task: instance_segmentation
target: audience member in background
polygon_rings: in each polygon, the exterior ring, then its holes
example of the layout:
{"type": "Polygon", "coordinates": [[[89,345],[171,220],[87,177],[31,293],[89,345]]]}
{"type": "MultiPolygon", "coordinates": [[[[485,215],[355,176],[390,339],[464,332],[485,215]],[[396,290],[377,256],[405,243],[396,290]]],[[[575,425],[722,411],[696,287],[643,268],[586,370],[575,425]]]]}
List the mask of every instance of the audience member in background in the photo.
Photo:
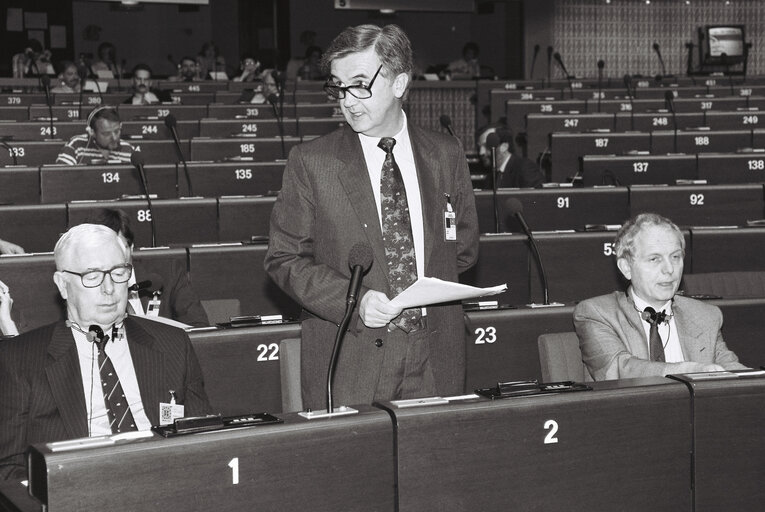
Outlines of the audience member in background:
{"type": "Polygon", "coordinates": [[[241,73],[233,78],[233,81],[242,82],[249,82],[259,80],[261,79],[261,67],[260,62],[255,59],[252,55],[245,55],[240,62],[240,69],[241,73]]]}
{"type": "Polygon", "coordinates": [[[452,79],[471,79],[481,76],[481,70],[478,58],[480,51],[478,45],[473,42],[469,42],[464,45],[462,52],[462,58],[449,63],[447,70],[452,79]]]}
{"type": "Polygon", "coordinates": [[[226,73],[226,65],[225,58],[220,54],[217,45],[211,42],[204,43],[198,56],[197,61],[199,68],[199,77],[202,79],[210,79],[213,77],[209,73],[226,73]]]}
{"type": "Polygon", "coordinates": [[[13,301],[11,297],[9,289],[7,285],[0,281],[0,335],[7,336],[14,336],[19,334],[16,324],[12,318],[11,313],[13,301]]]}
{"type": "Polygon", "coordinates": [[[97,52],[99,59],[92,63],[90,68],[94,74],[95,73],[98,78],[106,78],[121,77],[124,71],[120,65],[116,61],[116,48],[111,42],[104,42],[99,45],[97,52]]]}
{"type": "Polygon", "coordinates": [[[23,254],[25,253],[24,249],[20,246],[16,244],[0,239],[0,254],[23,254]]]}
{"type": "Polygon", "coordinates": [[[29,39],[23,53],[19,53],[13,56],[12,60],[13,74],[13,78],[22,78],[31,76],[48,75],[56,75],[51,60],[51,52],[48,50],[44,50],[42,44],[36,39],[29,39]]]}
{"type": "Polygon", "coordinates": [[[580,302],[574,310],[574,322],[579,338],[583,361],[594,380],[618,379],[684,373],[745,369],[733,352],[727,348],[721,333],[723,318],[719,307],[676,294],[682,278],[685,252],[685,239],[678,227],[669,219],[653,213],[643,213],[627,221],[617,233],[614,248],[618,268],[631,285],[627,291],[619,291],[580,302]]]}
{"type": "Polygon", "coordinates": [[[78,67],[74,62],[68,61],[62,61],[60,65],[61,71],[58,76],[59,83],[50,90],[54,93],[78,93],[81,89],[81,81],[78,72],[78,67]]]}
{"type": "Polygon", "coordinates": [[[139,62],[132,70],[132,87],[133,95],[125,100],[123,104],[145,105],[163,102],[170,102],[171,98],[169,92],[153,88],[152,71],[148,65],[139,62]]]}
{"type": "Polygon", "coordinates": [[[304,64],[299,70],[298,77],[303,80],[324,80],[326,77],[321,68],[321,63],[322,51],[320,47],[316,46],[311,46],[306,50],[304,64]]]}
{"type": "Polygon", "coordinates": [[[278,97],[281,94],[276,79],[274,75],[279,72],[274,69],[264,69],[257,75],[259,81],[254,82],[252,87],[243,90],[238,101],[241,103],[264,104],[268,101],[268,97],[273,94],[278,97]]]}
{"type": "Polygon", "coordinates": [[[204,387],[202,372],[187,334],[182,330],[145,319],[127,315],[128,281],[132,273],[127,249],[114,232],[105,226],[82,224],[72,228],[59,239],[54,250],[56,269],[53,278],[62,297],[66,301],[67,319],[28,332],[0,344],[0,479],[20,480],[27,477],[24,453],[30,444],[148,429],[160,423],[160,408],[174,399],[185,408],[179,416],[195,416],[210,413],[211,409],[204,387]],[[112,405],[104,390],[100,368],[109,362],[112,366],[117,377],[120,385],[109,386],[126,400],[112,405]],[[88,332],[100,331],[104,341],[89,339],[88,332]],[[118,407],[125,402],[129,408],[123,413],[118,407]]]}
{"type": "Polygon", "coordinates": [[[167,81],[180,82],[192,82],[201,80],[199,72],[199,67],[197,62],[194,58],[187,56],[183,56],[180,62],[177,75],[169,77],[167,81]]]}
{"type": "Polygon", "coordinates": [[[308,312],[302,324],[301,376],[304,406],[314,408],[325,406],[326,374],[337,326],[344,315],[350,274],[349,251],[359,243],[370,244],[373,260],[359,293],[360,301],[338,359],[334,391],[338,404],[367,404],[373,401],[464,393],[465,382],[465,328],[461,305],[428,305],[426,313],[419,307],[404,310],[390,301],[420,275],[457,282],[458,274],[472,266],[478,258],[478,226],[473,191],[462,145],[452,136],[424,129],[409,121],[402,107],[412,80],[412,49],[408,36],[397,25],[364,25],[346,28],[331,44],[322,59],[329,78],[324,90],[337,100],[348,124],[329,134],[291,149],[282,186],[271,216],[269,244],[264,266],[274,281],[308,312]]]}
{"type": "Polygon", "coordinates": [[[93,110],[87,118],[86,128],[87,134],[73,136],[65,145],[56,160],[56,164],[77,165],[91,165],[129,163],[131,155],[134,150],[133,146],[127,142],[121,140],[121,121],[115,107],[107,106],[100,106],[93,110]]]}
{"type": "MultiPolygon", "coordinates": [[[[144,290],[129,293],[129,301],[131,313],[141,316],[161,316],[195,327],[209,326],[209,320],[191,285],[185,266],[174,259],[167,262],[162,262],[161,266],[153,265],[150,270],[140,262],[133,262],[133,274],[128,284],[129,286],[147,279],[152,280],[151,286],[144,290]],[[160,301],[158,309],[147,313],[149,303],[152,299],[160,301]]],[[[134,247],[134,234],[131,227],[130,219],[124,211],[115,209],[101,209],[95,211],[88,220],[89,223],[105,225],[115,231],[127,247],[131,260],[134,247]]]]}
{"type": "Polygon", "coordinates": [[[489,126],[480,132],[478,139],[480,157],[487,172],[491,174],[492,166],[492,158],[491,149],[486,145],[487,137],[495,132],[500,142],[495,151],[496,155],[497,175],[498,187],[515,188],[532,188],[541,187],[544,181],[544,176],[534,162],[517,154],[513,139],[513,134],[508,128],[493,126],[489,126]]]}

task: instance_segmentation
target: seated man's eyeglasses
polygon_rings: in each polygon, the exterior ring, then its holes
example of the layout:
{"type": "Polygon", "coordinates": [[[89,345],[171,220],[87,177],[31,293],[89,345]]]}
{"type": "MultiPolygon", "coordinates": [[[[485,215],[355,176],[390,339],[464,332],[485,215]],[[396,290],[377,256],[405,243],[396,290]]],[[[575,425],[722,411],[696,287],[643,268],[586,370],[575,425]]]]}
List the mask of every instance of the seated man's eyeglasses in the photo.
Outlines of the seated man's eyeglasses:
{"type": "Polygon", "coordinates": [[[127,282],[131,277],[133,268],[131,264],[122,264],[105,271],[103,270],[91,270],[81,273],[65,270],[63,272],[79,276],[84,287],[89,288],[96,288],[102,284],[108,273],[113,283],[119,284],[127,282]]]}
{"type": "Polygon", "coordinates": [[[346,92],[359,99],[369,99],[372,95],[372,87],[382,68],[382,64],[381,63],[368,85],[359,84],[355,85],[345,86],[336,85],[328,81],[324,86],[325,92],[331,97],[335,99],[344,99],[346,96],[346,92]]]}

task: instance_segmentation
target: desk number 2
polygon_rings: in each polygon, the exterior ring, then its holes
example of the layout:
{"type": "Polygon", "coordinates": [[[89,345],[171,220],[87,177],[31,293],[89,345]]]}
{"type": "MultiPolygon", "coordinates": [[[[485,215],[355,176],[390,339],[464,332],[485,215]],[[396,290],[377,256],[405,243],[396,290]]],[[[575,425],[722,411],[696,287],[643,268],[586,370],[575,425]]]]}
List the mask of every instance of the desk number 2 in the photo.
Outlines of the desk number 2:
{"type": "Polygon", "coordinates": [[[234,456],[228,464],[228,465],[232,470],[232,484],[236,486],[239,482],[239,458],[234,456]]]}
{"type": "Polygon", "coordinates": [[[554,420],[547,420],[544,424],[544,429],[549,430],[547,434],[544,439],[544,444],[553,444],[558,443],[558,439],[556,436],[558,429],[558,423],[554,420]]]}

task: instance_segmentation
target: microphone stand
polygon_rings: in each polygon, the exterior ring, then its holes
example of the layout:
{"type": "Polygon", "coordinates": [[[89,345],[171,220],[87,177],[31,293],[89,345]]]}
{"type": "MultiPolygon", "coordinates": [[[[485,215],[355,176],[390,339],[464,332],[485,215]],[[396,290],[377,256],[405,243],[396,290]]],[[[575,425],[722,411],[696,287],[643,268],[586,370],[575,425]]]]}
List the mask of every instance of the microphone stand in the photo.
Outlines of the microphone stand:
{"type": "Polygon", "coordinates": [[[14,150],[15,148],[8,144],[7,140],[8,140],[6,136],[2,136],[1,138],[0,136],[0,145],[1,145],[9,151],[9,155],[10,155],[13,161],[13,165],[16,166],[18,165],[18,161],[16,153],[14,150]]]}
{"type": "Polygon", "coordinates": [[[499,214],[497,194],[498,185],[497,180],[498,173],[497,169],[496,154],[496,147],[491,147],[492,161],[492,190],[493,210],[495,234],[500,232],[499,225],[499,214]]]}
{"type": "Polygon", "coordinates": [[[49,116],[50,136],[52,140],[54,137],[54,131],[53,116],[52,101],[50,89],[50,78],[46,75],[40,77],[41,82],[42,82],[46,98],[46,102],[48,107],[49,116]]]}

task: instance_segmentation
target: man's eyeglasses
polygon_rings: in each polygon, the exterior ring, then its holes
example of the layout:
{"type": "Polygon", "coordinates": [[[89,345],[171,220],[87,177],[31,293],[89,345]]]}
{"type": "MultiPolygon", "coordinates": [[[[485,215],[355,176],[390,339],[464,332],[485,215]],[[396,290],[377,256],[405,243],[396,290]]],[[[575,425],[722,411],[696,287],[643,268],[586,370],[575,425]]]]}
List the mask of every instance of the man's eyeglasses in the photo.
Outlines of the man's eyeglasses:
{"type": "Polygon", "coordinates": [[[61,271],[63,272],[79,276],[84,287],[89,288],[96,288],[102,284],[108,273],[113,283],[119,284],[127,282],[131,277],[133,268],[131,264],[123,264],[114,267],[109,270],[93,270],[81,273],[65,270],[61,271]]]}
{"type": "Polygon", "coordinates": [[[325,92],[331,97],[335,99],[343,99],[346,97],[346,93],[349,93],[356,98],[361,99],[367,99],[372,97],[372,87],[382,68],[382,64],[381,64],[368,85],[358,84],[360,85],[341,86],[332,84],[329,82],[325,83],[324,88],[325,92]]]}

